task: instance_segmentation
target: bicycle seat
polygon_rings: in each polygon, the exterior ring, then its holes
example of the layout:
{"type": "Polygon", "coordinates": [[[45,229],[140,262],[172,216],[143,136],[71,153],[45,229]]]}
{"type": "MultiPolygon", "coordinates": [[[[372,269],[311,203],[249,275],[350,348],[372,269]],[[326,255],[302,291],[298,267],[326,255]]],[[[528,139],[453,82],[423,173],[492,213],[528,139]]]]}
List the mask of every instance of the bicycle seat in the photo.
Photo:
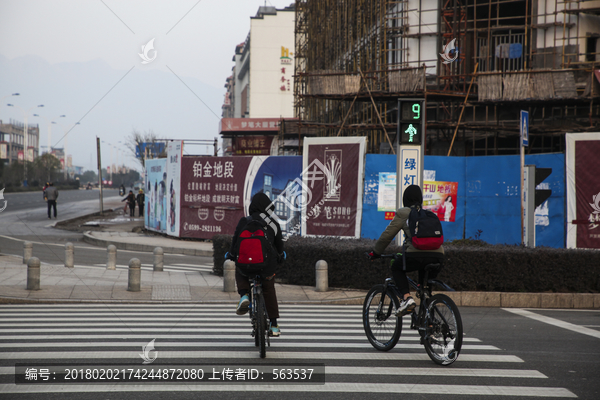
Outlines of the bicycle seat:
{"type": "Polygon", "coordinates": [[[428,271],[432,271],[441,269],[441,264],[439,263],[433,263],[431,264],[427,264],[424,268],[424,270],[428,271]]]}

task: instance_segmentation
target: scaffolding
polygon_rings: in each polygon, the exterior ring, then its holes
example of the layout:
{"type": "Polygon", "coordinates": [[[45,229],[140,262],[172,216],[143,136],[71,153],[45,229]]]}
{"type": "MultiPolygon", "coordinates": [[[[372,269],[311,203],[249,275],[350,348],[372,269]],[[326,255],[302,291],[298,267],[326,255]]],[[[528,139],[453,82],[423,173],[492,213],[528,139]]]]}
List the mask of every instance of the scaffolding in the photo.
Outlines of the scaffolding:
{"type": "Polygon", "coordinates": [[[396,134],[397,104],[400,97],[423,97],[426,101],[427,131],[426,154],[446,154],[449,149],[456,155],[518,154],[519,146],[518,110],[528,110],[530,114],[530,153],[564,151],[564,133],[598,129],[600,119],[600,1],[552,0],[296,0],[295,103],[295,127],[286,126],[280,133],[280,143],[301,152],[302,138],[306,136],[367,136],[369,153],[389,153],[396,134]],[[457,51],[446,61],[440,54],[452,40],[457,51]],[[452,138],[457,131],[456,139],[451,149],[452,138]]]}

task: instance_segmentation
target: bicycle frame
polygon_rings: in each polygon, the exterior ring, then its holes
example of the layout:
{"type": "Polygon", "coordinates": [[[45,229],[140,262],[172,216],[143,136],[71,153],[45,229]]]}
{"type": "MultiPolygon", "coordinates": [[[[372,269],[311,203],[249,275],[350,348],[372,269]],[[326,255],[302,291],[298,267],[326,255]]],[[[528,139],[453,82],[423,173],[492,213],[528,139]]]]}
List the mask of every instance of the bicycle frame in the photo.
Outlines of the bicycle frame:
{"type": "MultiPolygon", "coordinates": [[[[411,329],[419,331],[422,341],[431,334],[429,327],[425,327],[425,323],[428,311],[429,300],[432,296],[432,285],[437,285],[448,291],[455,291],[443,282],[435,279],[429,280],[428,277],[429,271],[426,267],[423,277],[423,287],[407,276],[408,283],[416,291],[416,297],[421,300],[418,309],[411,313],[411,329]]],[[[403,297],[392,278],[386,278],[384,285],[384,291],[390,288],[401,301],[403,297]]],[[[392,258],[396,261],[400,256],[396,254],[386,256],[382,256],[382,258],[392,258]]],[[[445,317],[438,312],[437,315],[447,324],[448,322],[445,317]]],[[[382,313],[382,304],[380,304],[377,311],[378,315],[382,313]]]]}
{"type": "MultiPolygon", "coordinates": [[[[262,288],[261,278],[259,274],[254,277],[255,278],[249,277],[251,293],[251,303],[249,309],[249,315],[253,329],[252,335],[255,339],[255,344],[259,346],[259,337],[261,334],[258,330],[258,318],[260,318],[260,313],[264,311],[259,308],[260,303],[259,299],[262,299],[263,308],[264,306],[264,298],[262,288]]],[[[264,308],[265,323],[269,320],[268,311],[264,308]]],[[[266,346],[270,346],[270,339],[268,334],[266,334],[266,346]]],[[[260,349],[261,357],[264,357],[264,349],[260,349]]],[[[264,327],[268,330],[268,328],[264,327]]]]}

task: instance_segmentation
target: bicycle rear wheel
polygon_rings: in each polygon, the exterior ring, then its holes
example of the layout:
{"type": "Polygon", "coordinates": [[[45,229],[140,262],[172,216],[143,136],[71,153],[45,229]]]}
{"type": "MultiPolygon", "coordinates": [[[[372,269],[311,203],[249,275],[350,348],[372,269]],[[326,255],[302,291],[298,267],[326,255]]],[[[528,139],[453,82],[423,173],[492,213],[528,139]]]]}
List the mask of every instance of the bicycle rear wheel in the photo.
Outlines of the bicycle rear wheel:
{"type": "Polygon", "coordinates": [[[383,285],[375,285],[368,293],[363,304],[363,325],[367,338],[374,348],[381,351],[387,351],[393,348],[397,343],[400,337],[402,328],[402,319],[394,316],[399,306],[398,298],[392,290],[388,288],[386,293],[382,293],[384,289],[383,285]]]}
{"type": "Polygon", "coordinates": [[[434,362],[440,365],[450,365],[458,358],[462,346],[463,334],[462,320],[457,306],[449,297],[443,294],[437,294],[432,296],[427,307],[427,313],[425,322],[427,329],[427,335],[424,340],[424,345],[427,353],[434,362]]]}
{"type": "Polygon", "coordinates": [[[266,357],[266,343],[267,329],[266,324],[267,324],[265,303],[264,302],[264,298],[260,295],[257,300],[256,321],[257,330],[256,335],[258,339],[258,346],[261,359],[266,357]]]}

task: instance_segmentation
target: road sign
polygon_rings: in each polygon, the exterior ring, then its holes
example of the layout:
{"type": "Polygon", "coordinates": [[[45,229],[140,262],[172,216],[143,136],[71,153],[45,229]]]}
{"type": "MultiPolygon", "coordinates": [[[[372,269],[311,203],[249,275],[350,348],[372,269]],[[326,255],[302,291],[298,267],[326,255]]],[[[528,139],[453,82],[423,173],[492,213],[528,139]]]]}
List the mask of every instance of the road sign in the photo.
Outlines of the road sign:
{"type": "Polygon", "coordinates": [[[520,113],[520,133],[522,141],[522,145],[527,147],[528,145],[529,123],[529,116],[528,111],[521,110],[520,113]]]}

